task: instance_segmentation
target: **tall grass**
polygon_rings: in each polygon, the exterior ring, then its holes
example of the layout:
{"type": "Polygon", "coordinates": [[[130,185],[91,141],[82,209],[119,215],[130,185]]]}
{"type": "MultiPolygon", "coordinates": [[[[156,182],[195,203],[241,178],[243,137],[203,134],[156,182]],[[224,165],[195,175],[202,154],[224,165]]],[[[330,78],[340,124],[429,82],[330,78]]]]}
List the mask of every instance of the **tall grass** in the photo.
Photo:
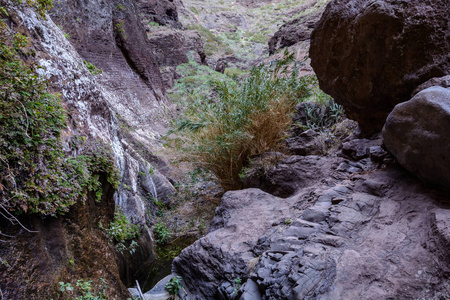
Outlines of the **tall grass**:
{"type": "Polygon", "coordinates": [[[274,150],[280,150],[284,134],[292,122],[292,115],[295,105],[310,94],[309,84],[310,78],[306,77],[299,78],[297,68],[288,70],[293,61],[293,56],[287,54],[283,60],[272,62],[269,66],[261,65],[253,68],[248,77],[240,82],[226,82],[214,81],[210,84],[217,94],[215,99],[196,98],[185,113],[185,118],[176,123],[176,130],[182,132],[185,139],[185,147],[189,152],[193,160],[212,171],[218,179],[225,190],[237,189],[241,186],[239,176],[241,170],[251,156],[274,150]]]}

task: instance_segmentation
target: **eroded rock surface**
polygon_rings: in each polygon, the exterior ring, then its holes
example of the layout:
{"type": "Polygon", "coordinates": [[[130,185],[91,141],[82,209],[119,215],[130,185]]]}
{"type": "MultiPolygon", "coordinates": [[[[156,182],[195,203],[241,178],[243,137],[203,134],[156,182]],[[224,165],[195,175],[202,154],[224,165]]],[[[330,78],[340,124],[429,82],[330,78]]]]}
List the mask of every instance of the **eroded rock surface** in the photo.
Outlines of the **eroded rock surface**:
{"type": "MultiPolygon", "coordinates": [[[[291,46],[297,43],[304,41],[309,41],[312,32],[316,24],[319,20],[325,8],[325,4],[321,7],[318,7],[318,9],[314,10],[299,18],[291,21],[282,25],[278,31],[273,35],[269,41],[269,54],[273,54],[279,49],[291,46]]],[[[301,10],[304,11],[312,7],[317,4],[318,0],[310,0],[303,3],[301,10]]]]}
{"type": "MultiPolygon", "coordinates": [[[[449,284],[444,275],[448,271],[449,209],[443,204],[448,196],[428,190],[420,181],[394,165],[380,169],[363,170],[350,166],[358,163],[368,165],[367,158],[360,161],[344,161],[336,168],[333,163],[333,158],[321,158],[331,160],[329,165],[335,171],[321,181],[312,182],[298,191],[295,195],[285,199],[279,198],[256,189],[227,192],[223,198],[223,204],[218,208],[209,233],[182,252],[174,261],[173,271],[183,277],[190,291],[191,299],[392,299],[418,298],[436,299],[449,297],[449,284]],[[236,288],[235,281],[238,276],[244,284],[236,288]]],[[[306,172],[310,167],[299,162],[297,168],[304,168],[306,172]]],[[[367,149],[377,146],[368,143],[367,149]]]]}
{"type": "Polygon", "coordinates": [[[441,87],[431,87],[421,91],[409,101],[397,105],[388,117],[385,125],[383,129],[383,136],[384,142],[387,148],[397,159],[401,165],[419,177],[433,183],[439,184],[450,189],[450,134],[448,130],[450,123],[450,89],[441,87]]]}
{"type": "Polygon", "coordinates": [[[432,78],[447,75],[450,69],[450,30],[449,25],[450,7],[447,0],[429,1],[397,1],[393,0],[373,1],[333,0],[327,7],[312,35],[310,52],[311,64],[318,77],[322,89],[333,97],[338,103],[343,105],[348,116],[359,122],[363,133],[369,134],[379,131],[382,127],[387,116],[396,104],[410,99],[411,92],[420,84],[432,78]]]}
{"type": "Polygon", "coordinates": [[[150,26],[149,23],[157,23],[161,25],[169,25],[175,28],[181,28],[182,26],[178,19],[177,7],[173,0],[138,0],[140,14],[143,24],[149,29],[150,26]]]}
{"type": "MultiPolygon", "coordinates": [[[[49,88],[52,93],[60,93],[63,104],[68,112],[69,126],[62,136],[68,143],[75,135],[91,140],[100,140],[111,146],[120,175],[120,186],[118,191],[108,187],[101,202],[97,204],[92,198],[86,204],[79,203],[71,209],[70,213],[55,220],[24,220],[30,229],[42,231],[38,234],[28,233],[15,227],[7,231],[16,237],[2,249],[1,257],[9,260],[21,268],[6,267],[0,282],[4,297],[11,299],[48,299],[58,293],[57,286],[60,281],[75,283],[77,279],[106,278],[111,288],[109,293],[118,299],[126,298],[127,294],[123,284],[131,280],[130,264],[120,263],[121,258],[109,243],[105,232],[99,229],[99,220],[106,227],[113,220],[115,207],[119,207],[131,221],[142,225],[143,234],[139,240],[140,247],[133,261],[136,265],[153,260],[151,233],[144,225],[148,211],[156,209],[151,197],[166,201],[175,190],[163,173],[164,161],[151,154],[152,149],[158,145],[158,136],[165,127],[159,118],[166,100],[159,71],[146,44],[145,32],[135,14],[137,7],[135,2],[127,2],[123,9],[112,3],[100,1],[91,1],[84,6],[76,1],[61,1],[56,13],[44,20],[26,5],[13,2],[1,3],[8,10],[10,26],[27,36],[30,49],[35,50],[35,55],[30,60],[40,66],[39,74],[49,81],[49,88]],[[101,75],[90,73],[87,61],[104,71],[101,75]],[[53,22],[52,17],[59,21],[60,27],[53,22]],[[116,15],[112,8],[119,10],[116,15]]],[[[76,151],[67,145],[66,151],[76,151]]]]}

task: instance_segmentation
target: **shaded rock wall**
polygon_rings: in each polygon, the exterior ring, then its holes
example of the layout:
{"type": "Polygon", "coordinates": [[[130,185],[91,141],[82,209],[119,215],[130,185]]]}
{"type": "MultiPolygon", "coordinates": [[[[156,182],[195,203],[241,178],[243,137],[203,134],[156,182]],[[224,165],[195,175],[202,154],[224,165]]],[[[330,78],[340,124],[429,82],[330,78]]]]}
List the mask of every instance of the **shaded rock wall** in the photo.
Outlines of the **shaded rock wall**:
{"type": "Polygon", "coordinates": [[[382,127],[387,116],[396,104],[408,100],[413,90],[420,84],[431,78],[443,76],[450,73],[450,31],[449,24],[450,8],[447,0],[427,1],[404,1],[386,0],[380,1],[358,0],[333,0],[328,6],[312,35],[310,52],[311,64],[319,79],[320,87],[344,107],[349,117],[359,122],[363,133],[370,134],[379,131],[382,127]]]}
{"type": "Polygon", "coordinates": [[[138,0],[139,10],[142,21],[145,27],[151,22],[157,23],[161,25],[169,25],[174,28],[182,28],[182,26],[178,19],[177,4],[172,0],[138,0]]]}
{"type": "MultiPolygon", "coordinates": [[[[77,279],[108,279],[111,295],[116,299],[125,299],[127,293],[121,280],[134,282],[134,271],[129,264],[121,262],[114,249],[109,246],[105,233],[98,229],[99,217],[105,226],[109,224],[115,207],[120,207],[131,221],[142,225],[144,233],[139,242],[146,247],[140,247],[134,266],[142,266],[154,258],[151,247],[153,242],[150,232],[145,227],[146,214],[155,210],[155,205],[150,198],[166,201],[175,190],[169,181],[161,172],[167,173],[167,165],[164,160],[151,153],[158,147],[158,138],[166,129],[161,117],[167,103],[159,71],[149,47],[144,28],[139,21],[136,2],[128,2],[118,6],[119,2],[90,1],[86,3],[78,1],[59,1],[45,21],[23,3],[1,1],[10,16],[9,25],[28,36],[30,46],[37,54],[27,62],[43,66],[38,71],[40,75],[48,79],[50,91],[61,93],[63,103],[69,114],[69,126],[63,136],[67,141],[76,135],[85,136],[89,139],[100,139],[111,146],[121,177],[119,190],[107,192],[107,197],[99,204],[76,205],[68,215],[54,220],[37,220],[27,223],[31,229],[39,229],[39,234],[20,232],[7,248],[2,248],[1,258],[10,258],[15,267],[25,265],[18,270],[6,269],[0,285],[3,291],[8,290],[7,298],[15,299],[50,298],[49,293],[54,292],[58,281],[71,281],[73,285],[77,279]],[[102,75],[92,75],[86,66],[84,60],[103,70],[102,75]],[[53,22],[53,18],[58,21],[59,27],[53,22]],[[75,261],[76,267],[72,266],[71,260],[75,261]]],[[[17,229],[13,228],[8,232],[17,233],[17,229]]]]}

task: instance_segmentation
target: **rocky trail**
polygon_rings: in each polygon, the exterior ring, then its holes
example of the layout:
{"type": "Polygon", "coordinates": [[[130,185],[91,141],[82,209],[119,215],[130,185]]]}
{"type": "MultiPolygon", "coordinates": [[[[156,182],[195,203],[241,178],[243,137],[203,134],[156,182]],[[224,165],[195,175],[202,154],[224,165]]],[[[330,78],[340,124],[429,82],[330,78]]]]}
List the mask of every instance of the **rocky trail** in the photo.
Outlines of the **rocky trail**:
{"type": "MultiPolygon", "coordinates": [[[[445,278],[448,271],[448,228],[450,220],[447,213],[449,203],[446,193],[432,190],[392,162],[385,165],[376,162],[377,156],[357,160],[340,157],[291,156],[280,163],[273,172],[278,172],[291,179],[286,173],[291,170],[300,169],[316,178],[308,180],[304,187],[288,198],[277,198],[258,189],[250,189],[226,193],[212,223],[210,233],[183,251],[174,261],[174,272],[181,275],[195,296],[190,299],[393,299],[443,299],[449,296],[448,282],[445,278]],[[234,282],[239,277],[244,285],[237,294],[234,282]],[[317,167],[327,170],[318,176],[317,167]]],[[[357,140],[357,147],[352,153],[379,153],[383,151],[371,141],[357,140]]]]}

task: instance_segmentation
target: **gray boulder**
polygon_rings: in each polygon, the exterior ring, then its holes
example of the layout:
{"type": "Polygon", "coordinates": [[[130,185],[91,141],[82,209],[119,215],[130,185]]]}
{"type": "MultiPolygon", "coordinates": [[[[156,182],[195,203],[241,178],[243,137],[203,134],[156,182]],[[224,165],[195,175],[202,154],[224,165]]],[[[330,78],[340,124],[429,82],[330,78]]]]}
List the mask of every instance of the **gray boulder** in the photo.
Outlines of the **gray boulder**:
{"type": "Polygon", "coordinates": [[[450,90],[442,87],[430,87],[420,92],[409,101],[396,106],[387,119],[383,131],[383,135],[384,143],[389,151],[393,154],[402,166],[419,177],[429,182],[442,185],[446,187],[450,187],[450,133],[448,130],[450,127],[450,90]]]}

